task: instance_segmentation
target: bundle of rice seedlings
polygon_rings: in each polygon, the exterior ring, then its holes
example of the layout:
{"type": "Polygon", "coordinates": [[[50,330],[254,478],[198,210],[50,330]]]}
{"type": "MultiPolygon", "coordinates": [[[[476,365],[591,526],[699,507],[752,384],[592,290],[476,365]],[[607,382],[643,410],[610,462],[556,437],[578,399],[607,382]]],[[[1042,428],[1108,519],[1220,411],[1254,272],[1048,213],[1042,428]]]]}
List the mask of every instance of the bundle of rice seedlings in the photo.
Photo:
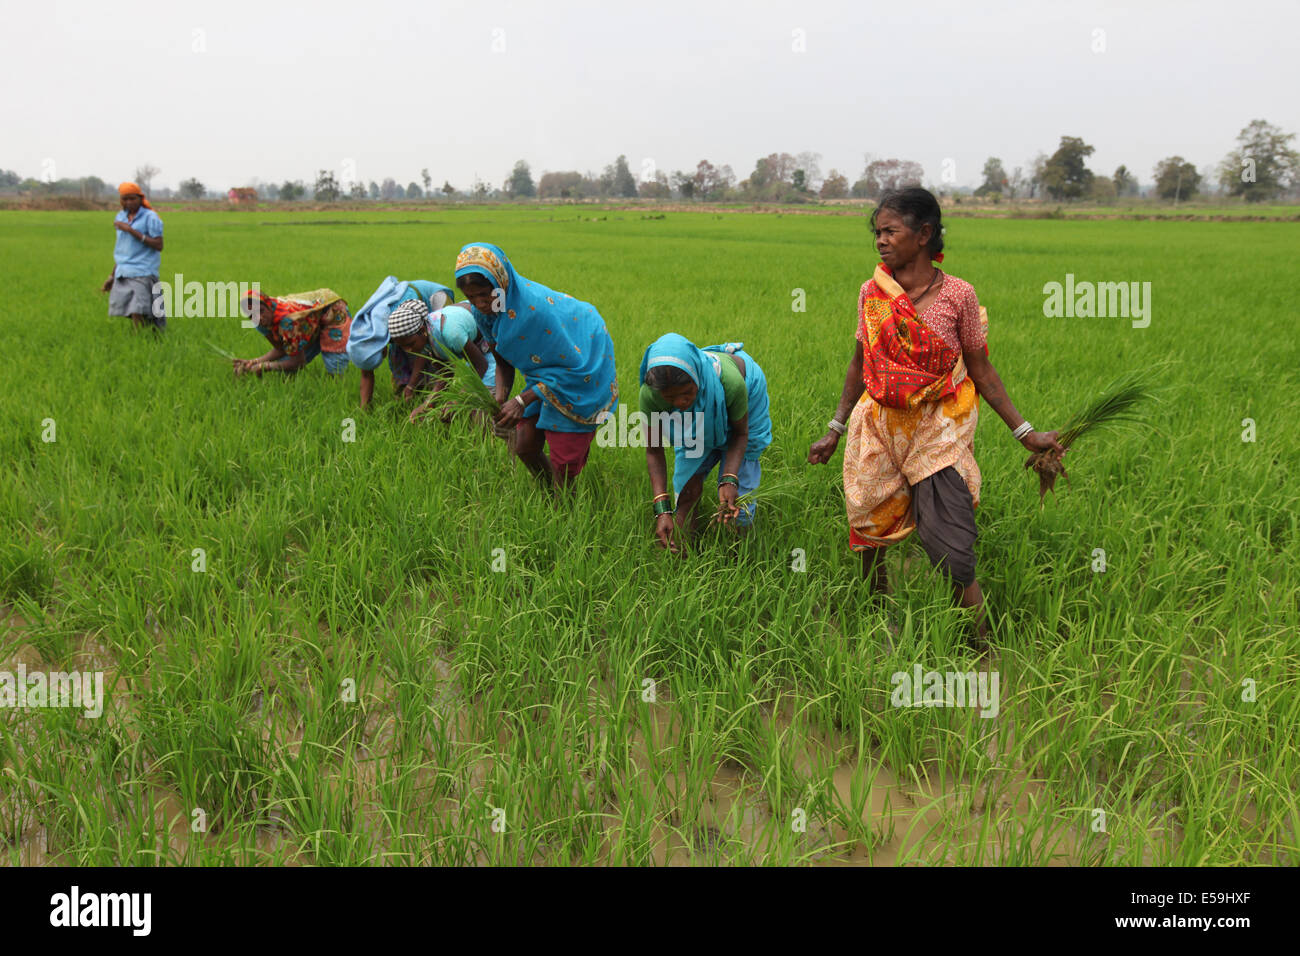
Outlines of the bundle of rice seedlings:
{"type": "MultiPolygon", "coordinates": [[[[808,492],[808,481],[797,473],[790,473],[774,479],[765,480],[759,487],[748,493],[737,496],[737,506],[742,510],[752,503],[780,498],[804,498],[808,492]]],[[[724,514],[720,506],[712,522],[716,524],[732,524],[724,521],[724,514]]]]}
{"type": "Polygon", "coordinates": [[[493,420],[501,410],[490,389],[485,385],[469,363],[461,361],[453,361],[451,375],[443,379],[447,382],[444,387],[430,394],[428,399],[430,411],[445,418],[456,410],[481,411],[493,420]]]}
{"type": "MultiPolygon", "coordinates": [[[[1136,407],[1151,397],[1151,390],[1138,374],[1128,373],[1112,382],[1101,395],[1071,417],[1058,435],[1058,443],[1068,450],[1078,438],[1100,427],[1137,422],[1141,420],[1136,413],[1136,407]]],[[[1058,476],[1063,475],[1069,480],[1068,473],[1061,463],[1060,454],[1053,450],[1034,452],[1023,465],[1027,469],[1032,468],[1038,475],[1040,483],[1040,508],[1043,504],[1048,490],[1055,492],[1055,483],[1058,476]]]]}

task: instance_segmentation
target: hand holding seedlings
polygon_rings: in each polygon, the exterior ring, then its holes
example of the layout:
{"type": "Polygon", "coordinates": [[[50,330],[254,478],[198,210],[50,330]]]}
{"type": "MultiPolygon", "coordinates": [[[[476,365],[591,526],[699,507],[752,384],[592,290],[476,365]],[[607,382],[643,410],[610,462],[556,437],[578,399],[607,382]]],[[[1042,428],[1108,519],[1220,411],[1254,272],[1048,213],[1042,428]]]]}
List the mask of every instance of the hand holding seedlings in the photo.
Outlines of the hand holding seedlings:
{"type": "Polygon", "coordinates": [[[741,513],[737,503],[738,495],[738,487],[734,484],[727,483],[719,486],[719,509],[714,521],[734,528],[735,519],[741,513]]]}

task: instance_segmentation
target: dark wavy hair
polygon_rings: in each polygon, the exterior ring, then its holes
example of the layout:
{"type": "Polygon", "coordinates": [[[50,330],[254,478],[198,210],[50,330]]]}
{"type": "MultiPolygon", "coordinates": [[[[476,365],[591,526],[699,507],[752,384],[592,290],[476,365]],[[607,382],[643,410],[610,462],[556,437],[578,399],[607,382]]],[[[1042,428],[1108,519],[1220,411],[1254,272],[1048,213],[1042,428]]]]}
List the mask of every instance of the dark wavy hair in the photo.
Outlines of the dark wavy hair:
{"type": "Polygon", "coordinates": [[[659,365],[648,369],[646,376],[646,384],[655,391],[684,386],[693,384],[693,379],[685,370],[671,365],[659,365]]]}
{"type": "Polygon", "coordinates": [[[892,191],[883,196],[870,219],[871,228],[874,234],[878,214],[886,209],[897,214],[911,230],[918,231],[928,223],[933,229],[927,248],[932,258],[943,252],[944,244],[940,207],[935,195],[920,186],[903,189],[892,191]]]}

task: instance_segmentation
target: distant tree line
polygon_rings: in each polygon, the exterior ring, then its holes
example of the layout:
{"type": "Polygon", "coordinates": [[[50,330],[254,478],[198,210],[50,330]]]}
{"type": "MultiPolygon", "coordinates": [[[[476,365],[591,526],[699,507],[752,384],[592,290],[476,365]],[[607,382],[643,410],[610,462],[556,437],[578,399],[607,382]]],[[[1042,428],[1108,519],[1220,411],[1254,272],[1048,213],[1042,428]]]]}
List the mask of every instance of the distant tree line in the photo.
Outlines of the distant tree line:
{"type": "MultiPolygon", "coordinates": [[[[340,182],[332,171],[320,170],[310,185],[301,180],[244,184],[264,200],[303,201],[503,200],[670,199],[695,202],[733,201],[793,203],[845,198],[874,199],[896,188],[925,184],[922,166],[914,160],[866,155],[862,171],[854,180],[834,167],[823,177],[818,153],[779,153],[758,158],[747,178],[738,180],[731,167],[701,159],[693,169],[668,172],[647,161],[636,175],[622,154],[600,172],[545,171],[535,180],[528,161],[517,160],[499,188],[477,177],[468,189],[458,189],[445,179],[440,188],[427,168],[420,170],[420,182],[340,182]]],[[[1096,149],[1079,137],[1063,136],[1053,154],[1041,153],[1008,173],[1000,157],[987,158],[980,185],[971,190],[957,188],[953,171],[945,167],[940,184],[928,184],[935,193],[959,195],[969,191],[980,200],[996,202],[1018,198],[1106,202],[1145,194],[1176,203],[1215,191],[1250,202],[1300,197],[1300,154],[1290,146],[1296,135],[1255,119],[1237,135],[1237,146],[1216,165],[1199,168],[1178,154],[1163,158],[1152,171],[1153,184],[1144,189],[1128,166],[1122,164],[1109,176],[1095,174],[1086,163],[1096,149]]],[[[0,193],[102,199],[115,195],[115,187],[96,177],[42,181],[0,169],[0,193]]],[[[157,169],[147,164],[136,169],[135,180],[152,196],[193,200],[227,197],[192,177],[181,182],[178,191],[150,188],[157,169]]]]}

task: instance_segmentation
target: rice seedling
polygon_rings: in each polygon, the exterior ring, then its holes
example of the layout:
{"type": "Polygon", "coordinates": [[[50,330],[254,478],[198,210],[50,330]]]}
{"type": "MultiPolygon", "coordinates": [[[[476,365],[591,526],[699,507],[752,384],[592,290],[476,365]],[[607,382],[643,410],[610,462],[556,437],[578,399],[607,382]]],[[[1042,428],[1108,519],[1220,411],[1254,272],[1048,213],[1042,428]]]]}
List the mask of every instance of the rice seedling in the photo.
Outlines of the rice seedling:
{"type": "MultiPolygon", "coordinates": [[[[993,663],[974,662],[946,585],[913,545],[889,552],[895,595],[872,601],[846,546],[839,465],[811,468],[801,458],[837,399],[855,328],[842,318],[860,287],[868,236],[859,217],[603,213],[599,223],[509,206],[491,212],[493,236],[527,274],[596,304],[610,324],[626,401],[644,345],[669,328],[697,341],[744,339],[768,373],[775,443],[764,454],[758,521],[737,549],[701,548],[688,564],[663,558],[649,529],[644,450],[595,447],[573,494],[559,504],[464,415],[445,428],[412,429],[381,365],[373,415],[359,412],[355,369],[335,381],[314,362],[297,375],[236,383],[207,357],[263,345],[238,319],[175,317],[158,341],[109,322],[97,292],[65,290],[103,236],[103,214],[0,212],[0,239],[27,347],[10,356],[17,387],[0,394],[0,669],[102,670],[106,705],[99,719],[65,709],[0,707],[0,861],[79,865],[628,863],[1004,863],[1293,865],[1300,860],[1300,757],[1284,741],[1299,720],[1299,631],[1300,433],[1278,425],[1293,402],[1295,343],[1275,271],[1300,245],[1287,224],[955,219],[949,226],[949,263],[989,307],[999,372],[1020,409],[1067,408],[1126,368],[1147,370],[1162,360],[1179,401],[1131,407],[1151,425],[1143,440],[1087,445],[1088,471],[1105,495],[1068,496],[1026,525],[1021,453],[991,414],[980,421],[979,579],[1000,638],[993,663]],[[1044,318],[1037,289],[1064,269],[1103,276],[1122,258],[1124,275],[1150,275],[1166,293],[1151,326],[1044,318]],[[891,676],[918,666],[937,673],[997,670],[1000,711],[893,705],[891,676]],[[1197,280],[1230,246],[1243,283],[1261,290],[1253,319],[1276,346],[1266,365],[1251,340],[1214,334],[1229,298],[1197,280]],[[96,334],[97,361],[86,363],[59,316],[72,308],[96,334]],[[789,288],[827,305],[802,316],[808,335],[790,336],[789,288]],[[37,245],[29,233],[51,215],[61,226],[37,245]],[[1213,392],[1199,380],[1208,367],[1226,370],[1213,392]],[[51,360],[79,374],[50,376],[51,360]]],[[[459,245],[481,232],[482,210],[261,213],[258,217],[164,209],[170,235],[206,229],[204,244],[169,244],[165,268],[287,290],[334,287],[355,307],[389,273],[447,281],[459,245]],[[427,217],[418,250],[394,221],[427,217]]],[[[477,379],[445,398],[491,413],[477,379]]]]}
{"type": "MultiPolygon", "coordinates": [[[[1128,373],[1107,386],[1097,398],[1069,418],[1058,436],[1058,443],[1068,451],[1077,439],[1099,428],[1143,421],[1136,413],[1138,407],[1152,395],[1141,374],[1128,373]]],[[[1062,463],[1061,454],[1051,449],[1034,453],[1025,461],[1024,468],[1033,470],[1039,477],[1040,507],[1048,491],[1054,492],[1057,477],[1064,475],[1069,481],[1069,475],[1062,463]]]]}
{"type": "MultiPolygon", "coordinates": [[[[450,368],[437,373],[439,383],[426,393],[425,400],[430,414],[437,416],[440,421],[447,424],[459,412],[464,412],[471,418],[490,424],[499,413],[501,408],[492,392],[483,382],[468,362],[453,360],[450,368]]],[[[510,434],[498,434],[497,437],[509,440],[510,434]]]]}

